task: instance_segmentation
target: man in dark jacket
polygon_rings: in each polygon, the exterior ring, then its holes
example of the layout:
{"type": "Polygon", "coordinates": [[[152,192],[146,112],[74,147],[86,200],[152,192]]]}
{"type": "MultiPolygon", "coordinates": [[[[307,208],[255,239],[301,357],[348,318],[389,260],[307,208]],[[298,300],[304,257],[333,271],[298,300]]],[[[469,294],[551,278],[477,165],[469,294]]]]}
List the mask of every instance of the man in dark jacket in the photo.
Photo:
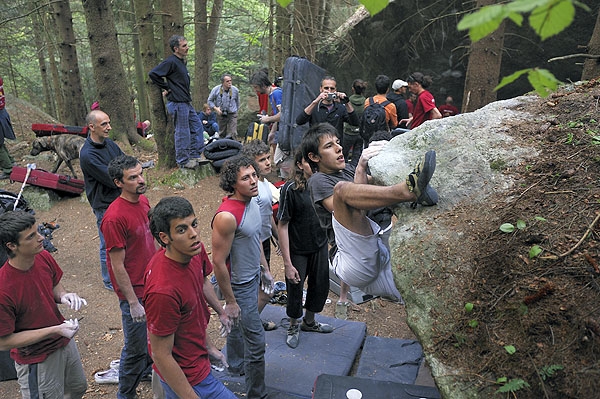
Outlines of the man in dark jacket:
{"type": "Polygon", "coordinates": [[[182,168],[194,169],[198,164],[204,145],[202,124],[193,106],[190,91],[190,79],[185,60],[189,50],[187,40],[182,36],[173,35],[169,40],[169,45],[173,53],[149,72],[149,76],[153,83],[162,89],[167,98],[167,109],[174,119],[175,127],[175,142],[176,162],[182,168]]]}
{"type": "Polygon", "coordinates": [[[345,93],[337,91],[337,83],[333,77],[327,76],[322,80],[319,95],[309,104],[306,107],[301,114],[296,117],[296,124],[301,125],[309,122],[311,126],[326,122],[335,127],[338,133],[338,137],[341,141],[343,137],[344,122],[354,126],[358,126],[359,119],[348,97],[345,93]]]}
{"type": "Polygon", "coordinates": [[[108,165],[111,160],[123,153],[116,143],[108,137],[111,129],[109,116],[101,110],[93,110],[86,116],[86,123],[88,127],[88,136],[80,152],[80,165],[84,176],[86,195],[96,217],[100,243],[100,260],[102,276],[105,288],[113,290],[106,262],[106,248],[104,238],[100,227],[104,213],[108,207],[120,194],[120,190],[109,177],[108,170],[108,165]]]}

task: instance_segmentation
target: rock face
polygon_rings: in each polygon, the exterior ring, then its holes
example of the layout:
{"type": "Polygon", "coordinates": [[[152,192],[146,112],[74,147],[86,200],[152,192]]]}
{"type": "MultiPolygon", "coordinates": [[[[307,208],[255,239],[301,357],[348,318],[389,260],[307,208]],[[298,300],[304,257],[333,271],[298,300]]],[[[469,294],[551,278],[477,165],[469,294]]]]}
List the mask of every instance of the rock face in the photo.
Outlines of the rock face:
{"type": "Polygon", "coordinates": [[[448,304],[454,302],[460,288],[454,284],[450,272],[444,288],[428,285],[428,273],[434,269],[458,270],[471,267],[465,259],[457,258],[449,259],[442,254],[449,247],[460,247],[465,236],[444,224],[438,216],[448,213],[461,204],[485,204],[487,198],[498,195],[516,183],[502,171],[536,156],[536,150],[523,143],[517,143],[506,133],[514,125],[535,117],[518,109],[532,100],[533,95],[493,103],[475,112],[427,122],[414,130],[394,138],[380,154],[371,160],[369,165],[372,175],[379,184],[388,185],[403,181],[413,168],[416,160],[429,149],[437,150],[437,167],[430,184],[439,192],[440,201],[436,207],[419,207],[413,210],[406,203],[395,210],[398,220],[394,227],[390,241],[396,283],[406,303],[409,324],[421,342],[440,391],[448,398],[477,397],[467,386],[456,388],[457,381],[450,377],[454,373],[436,357],[432,341],[433,322],[435,315],[441,312],[450,312],[448,304]]]}

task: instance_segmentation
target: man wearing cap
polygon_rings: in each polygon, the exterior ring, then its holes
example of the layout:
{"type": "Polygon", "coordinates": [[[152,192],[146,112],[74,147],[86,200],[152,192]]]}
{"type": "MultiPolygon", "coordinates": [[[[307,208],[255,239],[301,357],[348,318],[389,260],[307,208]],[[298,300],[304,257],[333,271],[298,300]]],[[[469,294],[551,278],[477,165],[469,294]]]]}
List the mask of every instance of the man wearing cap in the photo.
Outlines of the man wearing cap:
{"type": "MultiPolygon", "coordinates": [[[[407,119],[410,117],[407,102],[404,96],[407,90],[408,83],[400,79],[398,79],[393,82],[392,87],[392,92],[387,93],[387,100],[391,102],[396,106],[397,116],[398,121],[403,119],[407,119]]],[[[399,123],[397,127],[402,128],[406,128],[406,123],[399,123]]]]}

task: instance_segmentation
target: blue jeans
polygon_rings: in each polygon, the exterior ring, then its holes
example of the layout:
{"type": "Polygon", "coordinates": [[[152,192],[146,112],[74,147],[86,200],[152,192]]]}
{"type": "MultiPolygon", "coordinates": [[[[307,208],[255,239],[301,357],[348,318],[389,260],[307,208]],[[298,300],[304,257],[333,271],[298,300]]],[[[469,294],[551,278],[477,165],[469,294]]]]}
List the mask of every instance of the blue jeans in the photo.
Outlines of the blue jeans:
{"type": "MultiPolygon", "coordinates": [[[[209,374],[205,379],[193,387],[194,392],[197,394],[199,398],[208,399],[236,399],[236,396],[211,374],[209,374]]],[[[161,383],[165,393],[165,399],[177,399],[178,397],[174,391],[170,388],[168,384],[161,379],[161,383]]]]}
{"type": "Polygon", "coordinates": [[[174,140],[176,156],[176,161],[178,165],[183,165],[191,159],[199,158],[204,148],[203,129],[202,123],[191,103],[173,102],[167,102],[167,109],[174,119],[175,131],[174,140]]]}
{"type": "Polygon", "coordinates": [[[104,237],[100,228],[104,213],[105,213],[106,209],[92,209],[96,217],[97,227],[99,236],[100,244],[99,254],[101,269],[101,273],[103,282],[105,287],[112,289],[112,285],[109,274],[107,264],[106,255],[106,246],[104,237]]]}
{"type": "MultiPolygon", "coordinates": [[[[129,303],[125,300],[119,300],[122,316],[122,321],[124,337],[124,345],[121,352],[119,371],[119,380],[117,396],[118,399],[136,399],[136,389],[143,376],[151,373],[152,362],[147,350],[147,334],[146,330],[147,326],[145,322],[134,322],[131,316],[129,303]]],[[[141,302],[141,299],[137,299],[141,302]]]]}
{"type": "Polygon", "coordinates": [[[265,398],[267,394],[265,382],[265,334],[258,310],[259,274],[249,282],[242,284],[231,284],[233,293],[241,310],[240,320],[227,337],[227,359],[231,368],[245,371],[245,378],[247,397],[252,399],[265,398]],[[243,359],[240,357],[243,352],[243,359]]]}

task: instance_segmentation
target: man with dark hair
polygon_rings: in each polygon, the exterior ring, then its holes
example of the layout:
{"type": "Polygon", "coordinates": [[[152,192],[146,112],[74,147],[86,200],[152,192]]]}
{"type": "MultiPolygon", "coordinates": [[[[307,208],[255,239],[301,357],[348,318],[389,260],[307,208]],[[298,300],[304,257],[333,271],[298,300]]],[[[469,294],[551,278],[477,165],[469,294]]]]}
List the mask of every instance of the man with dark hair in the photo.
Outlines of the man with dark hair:
{"type": "Polygon", "coordinates": [[[187,56],[189,49],[187,40],[182,36],[174,35],[169,40],[169,45],[173,53],[149,72],[149,76],[153,83],[160,88],[167,99],[167,109],[174,119],[175,127],[175,145],[176,161],[179,167],[193,169],[198,165],[197,160],[201,158],[201,154],[204,147],[203,132],[202,124],[193,106],[190,91],[190,77],[186,65],[185,57],[187,56]]]}
{"type": "Polygon", "coordinates": [[[305,108],[302,113],[297,116],[296,123],[300,125],[310,122],[310,126],[320,123],[326,122],[334,126],[341,140],[343,136],[344,122],[354,126],[358,126],[359,120],[350,101],[348,96],[343,92],[337,92],[337,83],[334,77],[327,76],[322,80],[319,95],[309,104],[305,108]]]}
{"type": "Polygon", "coordinates": [[[109,115],[100,110],[91,110],[86,117],[86,124],[88,128],[88,136],[80,152],[80,164],[84,177],[86,195],[96,217],[100,246],[99,253],[103,283],[105,288],[111,290],[113,289],[106,262],[106,249],[104,237],[100,227],[104,213],[113,200],[120,196],[120,191],[108,174],[108,165],[111,160],[123,153],[117,144],[109,138],[111,128],[109,115]]]}
{"type": "Polygon", "coordinates": [[[377,75],[375,82],[375,86],[377,95],[366,99],[364,106],[365,110],[372,102],[382,104],[385,102],[389,102],[384,106],[386,115],[386,119],[388,130],[394,129],[398,125],[398,121],[396,107],[391,101],[390,103],[386,97],[389,90],[391,81],[389,77],[385,75],[377,75]]]}
{"type": "Polygon", "coordinates": [[[212,265],[198,234],[198,223],[192,205],[183,197],[165,197],[150,211],[150,227],[152,234],[162,247],[152,258],[146,270],[144,296],[149,337],[149,349],[154,361],[154,368],[160,376],[166,399],[185,398],[202,398],[235,399],[235,395],[211,374],[209,354],[223,360],[223,355],[211,343],[206,331],[210,316],[207,303],[220,315],[220,319],[224,326],[223,331],[228,332],[229,322],[218,301],[208,278],[212,270],[212,265]]]}
{"type": "Polygon", "coordinates": [[[260,239],[261,217],[258,203],[252,200],[258,193],[259,168],[253,159],[243,154],[229,159],[224,165],[221,172],[220,187],[229,194],[219,207],[212,221],[212,252],[216,278],[225,300],[225,312],[231,320],[236,322],[227,338],[227,356],[230,372],[236,374],[244,374],[248,398],[265,398],[267,394],[265,382],[265,333],[259,314],[257,297],[258,297],[259,284],[264,293],[270,295],[273,291],[273,280],[268,268],[260,239]],[[235,355],[244,352],[243,359],[235,355]]]}
{"type": "Polygon", "coordinates": [[[420,72],[414,72],[407,79],[410,92],[416,96],[416,101],[413,113],[410,118],[401,120],[401,122],[405,122],[412,129],[416,128],[426,121],[433,119],[438,119],[442,118],[442,115],[436,106],[434,96],[426,89],[434,82],[431,77],[420,72]]]}
{"type": "Polygon", "coordinates": [[[327,124],[320,124],[311,128],[303,138],[301,146],[304,157],[316,172],[308,181],[311,197],[322,226],[327,229],[329,241],[334,240],[336,250],[331,259],[332,267],[338,277],[352,286],[358,287],[368,294],[394,297],[400,299],[400,294],[395,286],[391,269],[390,254],[379,236],[380,227],[366,216],[366,210],[396,205],[401,202],[412,202],[430,206],[437,202],[437,194],[429,185],[429,181],[434,172],[436,163],[434,151],[428,151],[405,181],[391,186],[378,186],[369,184],[369,177],[367,173],[368,161],[380,152],[386,142],[373,142],[363,152],[356,168],[346,164],[342,154],[342,149],[333,127],[327,124]]]}
{"type": "Polygon", "coordinates": [[[221,78],[221,83],[213,88],[210,93],[207,102],[210,107],[217,115],[217,122],[219,126],[221,139],[225,134],[225,138],[235,139],[237,135],[237,115],[240,105],[239,92],[238,88],[232,85],[232,74],[224,74],[221,78]]]}
{"type": "Polygon", "coordinates": [[[60,282],[63,272],[52,256],[42,248],[43,238],[38,232],[35,218],[30,213],[19,211],[10,211],[0,215],[0,246],[5,249],[9,258],[0,270],[0,350],[11,350],[11,357],[15,362],[21,392],[23,399],[36,398],[64,398],[81,399],[86,392],[87,383],[77,346],[73,338],[79,329],[78,319],[65,320],[57,305],[61,303],[76,311],[88,303],[75,293],[68,293],[60,282]]]}
{"type": "Polygon", "coordinates": [[[250,84],[258,95],[264,94],[268,95],[271,111],[270,115],[266,114],[258,114],[259,122],[270,126],[269,140],[269,144],[274,145],[277,143],[277,139],[276,134],[281,115],[282,89],[272,84],[266,72],[262,70],[253,74],[250,80],[250,84]]]}
{"type": "Polygon", "coordinates": [[[108,270],[114,290],[118,297],[122,318],[124,341],[119,364],[119,383],[117,399],[132,399],[136,397],[136,389],[143,376],[150,374],[152,361],[147,351],[146,316],[142,299],[144,287],[144,270],[157,249],[149,227],[148,212],[150,208],[149,201],[144,195],[147,188],[142,172],[142,166],[136,158],[128,155],[121,155],[111,161],[108,166],[108,172],[115,185],[121,190],[121,194],[111,204],[104,215],[101,225],[106,244],[108,270]]]}

